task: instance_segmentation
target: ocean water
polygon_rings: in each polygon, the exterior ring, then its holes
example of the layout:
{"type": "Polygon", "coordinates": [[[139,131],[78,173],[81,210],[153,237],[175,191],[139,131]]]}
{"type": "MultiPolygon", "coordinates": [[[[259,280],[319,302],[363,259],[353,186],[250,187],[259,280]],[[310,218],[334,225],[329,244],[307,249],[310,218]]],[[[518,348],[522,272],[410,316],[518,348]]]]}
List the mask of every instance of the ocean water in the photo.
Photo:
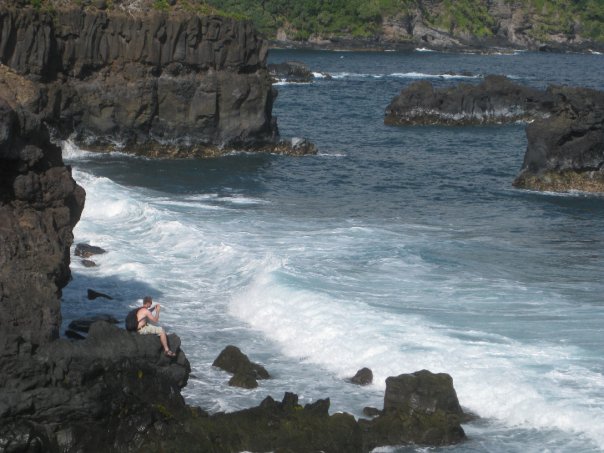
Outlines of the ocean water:
{"type": "MultiPolygon", "coordinates": [[[[481,418],[464,426],[469,440],[458,446],[428,449],[439,452],[596,452],[604,449],[604,195],[538,193],[515,189],[510,185],[522,165],[526,142],[523,124],[476,127],[384,127],[384,109],[405,85],[425,77],[437,85],[479,82],[487,74],[505,74],[523,83],[541,87],[553,83],[604,89],[604,55],[518,53],[510,55],[445,54],[436,52],[376,53],[273,50],[270,61],[301,60],[320,76],[308,84],[278,83],[279,96],[274,107],[282,136],[305,136],[319,145],[319,155],[299,158],[236,152],[221,158],[204,160],[151,160],[118,153],[94,154],[64,142],[64,158],[87,193],[85,210],[74,232],[76,241],[104,247],[108,252],[93,258],[99,266],[86,269],[75,256],[72,261],[73,280],[63,292],[63,329],[73,318],[108,312],[120,319],[147,294],[163,305],[161,325],[180,336],[193,372],[184,393],[187,401],[211,412],[236,410],[256,405],[268,395],[280,400],[286,391],[298,393],[302,405],[330,396],[332,412],[345,411],[361,418],[364,406],[382,407],[386,377],[424,369],[451,374],[461,405],[481,418]],[[238,345],[253,361],[262,363],[273,377],[252,391],[227,386],[229,375],[210,366],[221,350],[229,344],[238,345]],[[375,383],[365,388],[345,381],[363,366],[373,369],[375,383]],[[87,287],[112,295],[114,300],[86,300],[87,287]]],[[[424,447],[398,446],[378,451],[427,451],[424,447]]]]}

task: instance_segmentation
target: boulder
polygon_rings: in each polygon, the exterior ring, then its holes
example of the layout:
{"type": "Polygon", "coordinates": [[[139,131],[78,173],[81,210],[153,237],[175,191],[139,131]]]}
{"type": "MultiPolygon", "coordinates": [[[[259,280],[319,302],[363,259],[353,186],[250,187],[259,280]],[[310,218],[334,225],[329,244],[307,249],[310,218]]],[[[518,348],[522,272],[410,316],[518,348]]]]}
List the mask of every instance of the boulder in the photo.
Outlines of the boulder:
{"type": "Polygon", "coordinates": [[[357,371],[357,373],[350,380],[350,382],[359,385],[363,386],[371,384],[373,381],[373,374],[371,369],[365,367],[357,371]]]}
{"type": "Polygon", "coordinates": [[[550,91],[553,97],[553,106],[549,118],[535,121],[527,126],[526,131],[528,142],[523,164],[519,174],[512,184],[517,187],[535,190],[556,191],[567,191],[574,190],[590,192],[604,192],[604,92],[586,88],[550,87],[550,91]]]}
{"type": "Polygon", "coordinates": [[[411,374],[403,374],[396,377],[390,377],[386,379],[386,389],[384,399],[384,412],[397,411],[407,413],[417,412],[434,413],[439,410],[449,414],[461,415],[463,413],[456,394],[451,376],[445,373],[435,374],[427,370],[422,370],[411,374]]]}
{"type": "Polygon", "coordinates": [[[256,379],[269,379],[270,375],[263,366],[252,362],[249,359],[239,348],[229,345],[223,350],[211,365],[237,375],[246,376],[250,376],[256,379]]]}
{"type": "Polygon", "coordinates": [[[503,76],[489,75],[479,84],[460,83],[458,86],[436,89],[429,81],[419,81],[411,84],[392,100],[386,109],[385,124],[392,125],[466,125],[475,124],[506,123],[531,120],[545,117],[549,114],[552,103],[551,93],[518,84],[503,76]]]}
{"type": "Polygon", "coordinates": [[[409,443],[434,446],[458,443],[465,439],[465,434],[461,424],[463,413],[454,390],[451,376],[444,373],[435,374],[425,370],[387,378],[383,412],[371,420],[358,420],[364,432],[364,446],[368,451],[379,446],[409,443]]]}
{"type": "Polygon", "coordinates": [[[88,258],[94,255],[103,254],[107,251],[102,248],[97,246],[93,246],[85,243],[78,243],[75,248],[74,254],[83,258],[88,258]]]}

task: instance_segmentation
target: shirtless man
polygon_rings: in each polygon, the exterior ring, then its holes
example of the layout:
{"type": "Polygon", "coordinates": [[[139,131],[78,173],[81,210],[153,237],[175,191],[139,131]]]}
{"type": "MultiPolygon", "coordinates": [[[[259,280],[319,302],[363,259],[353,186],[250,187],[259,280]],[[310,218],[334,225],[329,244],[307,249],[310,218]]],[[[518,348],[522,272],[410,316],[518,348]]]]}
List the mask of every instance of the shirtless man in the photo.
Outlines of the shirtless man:
{"type": "Polygon", "coordinates": [[[159,336],[166,356],[170,357],[174,357],[176,354],[169,349],[166,333],[162,327],[152,325],[148,324],[148,320],[154,323],[159,321],[160,310],[161,306],[157,304],[151,309],[152,301],[153,303],[151,296],[145,296],[143,300],[143,307],[137,313],[138,324],[137,329],[138,334],[146,335],[149,334],[155,334],[159,336]]]}

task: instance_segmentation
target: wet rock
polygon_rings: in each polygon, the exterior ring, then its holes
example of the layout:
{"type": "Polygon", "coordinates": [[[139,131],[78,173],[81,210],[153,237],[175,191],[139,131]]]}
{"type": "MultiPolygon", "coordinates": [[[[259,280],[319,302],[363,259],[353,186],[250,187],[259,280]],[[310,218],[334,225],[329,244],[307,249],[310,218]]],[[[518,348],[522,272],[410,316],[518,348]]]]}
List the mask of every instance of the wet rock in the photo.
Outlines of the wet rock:
{"type": "Polygon", "coordinates": [[[574,190],[590,192],[604,192],[604,92],[592,89],[564,87],[549,87],[554,100],[550,116],[546,119],[537,120],[527,126],[526,131],[528,143],[521,171],[513,183],[514,186],[527,189],[564,192],[574,190]]]}
{"type": "Polygon", "coordinates": [[[263,366],[252,362],[249,359],[239,348],[229,345],[223,350],[211,365],[237,375],[246,376],[250,376],[256,379],[269,379],[270,375],[263,366]]]}
{"type": "Polygon", "coordinates": [[[87,292],[87,298],[90,300],[94,300],[100,297],[101,298],[105,298],[110,300],[114,299],[110,296],[106,294],[90,289],[88,289],[87,292]]]}
{"type": "Polygon", "coordinates": [[[91,260],[85,259],[81,260],[81,262],[84,266],[85,267],[89,268],[91,267],[95,267],[97,266],[95,262],[91,260]]]}
{"type": "Polygon", "coordinates": [[[276,80],[301,83],[313,81],[313,74],[309,69],[307,65],[301,62],[293,61],[285,62],[267,65],[268,70],[271,77],[276,80]]]}
{"type": "Polygon", "coordinates": [[[254,374],[250,373],[237,373],[229,380],[228,385],[242,388],[251,389],[258,387],[258,383],[256,379],[254,374]]]}
{"type": "Polygon", "coordinates": [[[383,412],[372,420],[358,420],[364,432],[364,447],[370,450],[379,446],[409,443],[437,446],[457,443],[465,440],[465,434],[461,425],[463,415],[450,375],[443,373],[435,374],[425,370],[387,378],[383,412]]]}
{"type": "Polygon", "coordinates": [[[365,407],[363,410],[363,414],[369,417],[375,417],[381,414],[383,412],[382,411],[376,408],[372,407],[365,407]]]}
{"type": "Polygon", "coordinates": [[[107,251],[102,248],[97,246],[93,246],[85,243],[78,243],[75,249],[74,254],[83,258],[88,258],[94,255],[103,254],[107,251]]]}
{"type": "Polygon", "coordinates": [[[392,125],[426,125],[430,124],[449,125],[466,125],[475,124],[506,123],[531,120],[545,117],[549,114],[552,103],[551,93],[515,83],[505,76],[489,75],[479,84],[460,83],[457,86],[437,89],[428,81],[418,81],[403,89],[399,95],[395,97],[386,109],[385,124],[392,125]]]}
{"type": "Polygon", "coordinates": [[[371,384],[373,381],[373,374],[371,369],[365,367],[357,371],[357,373],[350,380],[350,382],[359,385],[363,386],[371,384]]]}

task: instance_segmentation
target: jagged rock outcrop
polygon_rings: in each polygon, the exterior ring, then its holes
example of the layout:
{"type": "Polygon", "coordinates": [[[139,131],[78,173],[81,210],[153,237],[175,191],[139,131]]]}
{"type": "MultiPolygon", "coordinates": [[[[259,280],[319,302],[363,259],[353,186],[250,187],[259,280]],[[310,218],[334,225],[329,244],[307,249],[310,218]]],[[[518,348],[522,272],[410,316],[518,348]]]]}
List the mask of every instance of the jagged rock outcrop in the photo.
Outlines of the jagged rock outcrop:
{"type": "Polygon", "coordinates": [[[3,344],[12,342],[19,338],[34,345],[39,345],[58,338],[61,320],[60,309],[61,290],[70,279],[69,252],[73,239],[72,230],[79,219],[84,205],[84,190],[75,183],[68,168],[63,165],[60,148],[50,142],[48,132],[36,115],[30,112],[43,96],[33,83],[0,66],[0,307],[0,355],[3,344]]]}
{"type": "Polygon", "coordinates": [[[268,65],[269,73],[274,80],[285,80],[291,82],[304,83],[311,82],[314,77],[307,65],[301,62],[293,61],[287,61],[268,65]]]}
{"type": "Polygon", "coordinates": [[[453,384],[451,376],[445,373],[432,373],[426,370],[387,378],[383,411],[373,420],[360,420],[359,424],[363,430],[364,447],[369,450],[379,446],[412,443],[427,445],[442,445],[459,443],[465,439],[465,434],[461,424],[464,414],[460,406],[453,384]]]}
{"type": "Polygon", "coordinates": [[[392,100],[386,109],[385,124],[394,125],[426,125],[430,124],[461,125],[496,123],[506,123],[541,118],[549,115],[553,102],[551,92],[540,90],[515,83],[505,76],[489,75],[479,84],[462,83],[456,86],[437,89],[428,81],[419,81],[411,84],[392,100]]]}
{"type": "Polygon", "coordinates": [[[604,92],[592,89],[554,86],[541,90],[517,84],[502,76],[487,76],[482,84],[477,85],[461,84],[455,87],[436,89],[428,81],[420,81],[410,85],[394,98],[386,110],[385,124],[394,125],[414,125],[418,124],[461,125],[529,121],[526,130],[528,143],[522,168],[513,185],[520,188],[551,191],[569,191],[604,192],[604,92]]]}
{"type": "Polygon", "coordinates": [[[604,192],[604,92],[591,89],[562,87],[555,87],[551,89],[554,99],[554,106],[549,118],[535,121],[527,126],[526,131],[528,142],[523,164],[520,173],[514,182],[514,186],[533,190],[562,191],[576,190],[590,192],[604,192]]]}
{"type": "MultiPolygon", "coordinates": [[[[166,412],[185,411],[186,406],[179,390],[187,383],[190,367],[183,352],[179,351],[176,358],[170,359],[164,355],[158,337],[134,334],[102,321],[92,324],[87,339],[81,341],[57,340],[34,349],[28,342],[12,342],[3,352],[3,367],[0,380],[3,390],[0,396],[0,451],[113,451],[128,450],[155,437],[161,437],[169,427],[164,421],[166,412]]],[[[179,350],[181,340],[175,335],[168,335],[170,346],[175,351],[179,350]]]]}
{"type": "Polygon", "coordinates": [[[256,33],[251,23],[215,16],[202,17],[183,11],[165,12],[152,9],[143,13],[128,13],[117,9],[101,11],[94,8],[66,7],[52,13],[38,11],[30,7],[15,7],[5,3],[0,8],[0,62],[42,86],[44,93],[36,109],[63,137],[73,133],[75,141],[92,149],[120,148],[126,151],[157,157],[177,157],[215,155],[225,148],[278,150],[278,130],[271,111],[276,94],[266,67],[267,45],[256,33]]]}

